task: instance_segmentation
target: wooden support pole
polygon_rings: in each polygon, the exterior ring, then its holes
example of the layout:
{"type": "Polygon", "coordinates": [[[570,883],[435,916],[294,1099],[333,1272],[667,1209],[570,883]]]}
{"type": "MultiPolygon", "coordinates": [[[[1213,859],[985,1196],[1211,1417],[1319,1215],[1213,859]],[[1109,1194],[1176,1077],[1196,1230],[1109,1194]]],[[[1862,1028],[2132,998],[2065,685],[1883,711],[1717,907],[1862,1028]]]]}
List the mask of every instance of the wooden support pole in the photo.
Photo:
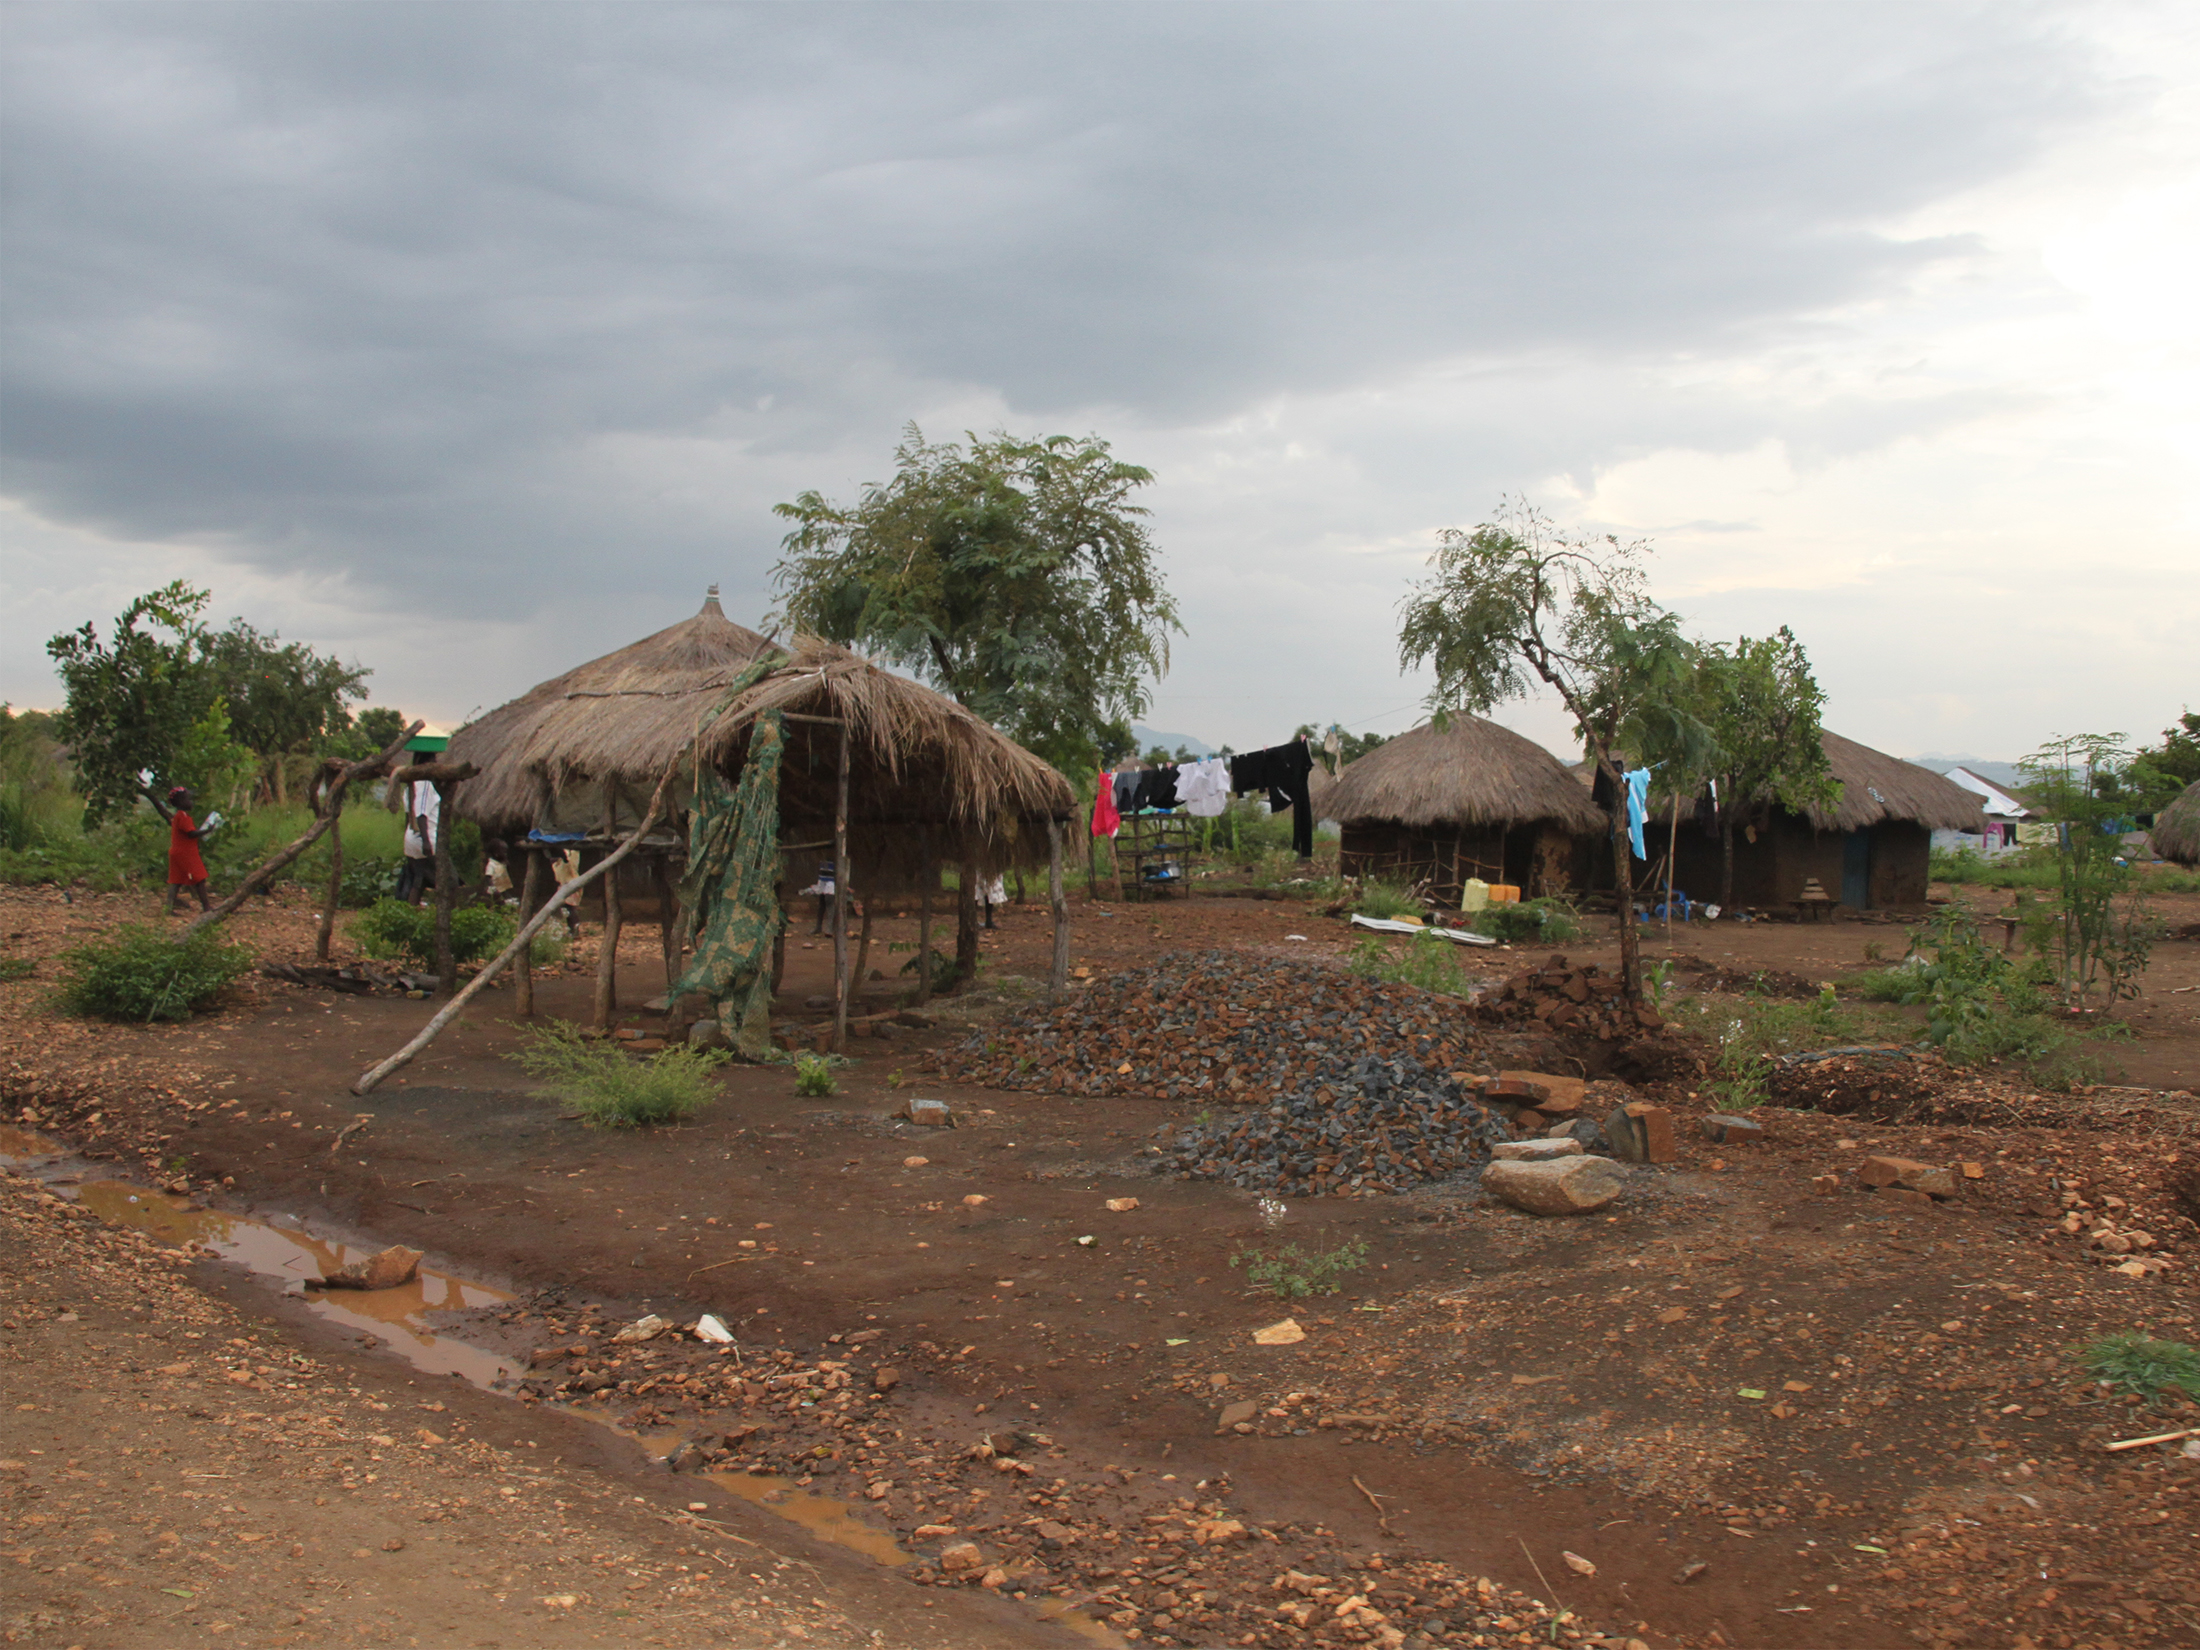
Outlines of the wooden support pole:
{"type": "Polygon", "coordinates": [[[660,781],[641,825],[598,865],[558,888],[547,903],[522,925],[514,940],[435,1016],[423,1030],[395,1054],[363,1074],[351,1088],[354,1095],[366,1095],[384,1079],[417,1056],[455,1019],[465,1005],[527,946],[555,909],[591,882],[613,872],[657,820],[680,766],[676,759],[660,781]]]}
{"type": "Polygon", "coordinates": [[[860,995],[868,975],[868,957],[872,941],[875,898],[866,897],[862,909],[862,920],[854,962],[851,972],[851,997],[860,995]]]}
{"type": "Polygon", "coordinates": [[[1680,809],[1680,794],[1676,788],[1672,806],[1666,867],[1666,895],[1664,909],[1664,933],[1668,954],[1670,954],[1672,935],[1672,913],[1675,885],[1675,863],[1677,856],[1677,834],[1680,809]]]}
{"type": "MultiPolygon", "coordinates": [[[[231,896],[194,919],[185,932],[189,935],[227,918],[241,908],[248,898],[267,884],[273,876],[297,859],[314,841],[334,827],[341,812],[341,793],[349,783],[370,773],[395,759],[409,740],[425,725],[423,721],[414,721],[379,755],[347,766],[334,781],[332,802],[311,828],[250,873],[231,896]]],[[[164,819],[169,816],[156,799],[151,800],[164,819]]]]}
{"type": "Polygon", "coordinates": [[[917,953],[919,981],[915,1001],[920,1006],[930,1002],[933,986],[933,973],[931,957],[934,895],[938,891],[939,867],[931,852],[931,830],[926,826],[922,841],[923,868],[920,873],[920,928],[917,953]]]}
{"type": "Polygon", "coordinates": [[[1048,826],[1050,856],[1048,889],[1053,925],[1053,948],[1050,984],[1051,997],[1058,1002],[1066,993],[1068,980],[1070,929],[1063,867],[1062,822],[1050,820],[1048,826]]]}
{"type": "Polygon", "coordinates": [[[835,889],[833,909],[833,940],[835,983],[835,1023],[832,1044],[833,1052],[845,1053],[849,994],[847,940],[847,903],[851,879],[848,858],[848,818],[850,795],[850,730],[844,721],[840,726],[839,761],[834,830],[835,856],[835,889]]]}
{"type": "MultiPolygon", "coordinates": [[[[671,873],[669,855],[660,852],[652,856],[653,877],[658,897],[662,947],[668,994],[679,975],[682,950],[683,927],[677,892],[671,873]]],[[[677,1006],[668,1004],[668,1012],[677,1006]]]]}
{"type": "Polygon", "coordinates": [[[456,877],[450,850],[453,782],[439,778],[433,783],[439,802],[434,847],[436,890],[434,933],[440,994],[449,997],[456,989],[457,965],[451,939],[451,922],[456,896],[456,877]]]}
{"type": "MultiPolygon", "coordinates": [[[[622,915],[617,876],[610,876],[602,881],[603,927],[595,984],[593,1026],[599,1032],[610,1031],[618,1009],[615,970],[622,915]]],[[[617,790],[616,781],[607,782],[603,834],[607,843],[614,838],[617,790]]]]}
{"type": "MultiPolygon", "coordinates": [[[[329,961],[335,917],[340,898],[343,866],[342,834],[339,817],[330,822],[331,862],[326,891],[316,930],[315,959],[317,964],[326,965],[329,961]]],[[[340,815],[343,799],[340,790],[332,788],[326,799],[326,805],[331,811],[340,815]]]]}
{"type": "MultiPolygon", "coordinates": [[[[540,850],[529,847],[522,849],[526,861],[521,885],[520,918],[523,925],[541,908],[542,885],[548,870],[548,855],[540,850]]],[[[534,1009],[534,989],[530,949],[524,948],[514,957],[514,1012],[520,1018],[532,1017],[534,1009]]]]}

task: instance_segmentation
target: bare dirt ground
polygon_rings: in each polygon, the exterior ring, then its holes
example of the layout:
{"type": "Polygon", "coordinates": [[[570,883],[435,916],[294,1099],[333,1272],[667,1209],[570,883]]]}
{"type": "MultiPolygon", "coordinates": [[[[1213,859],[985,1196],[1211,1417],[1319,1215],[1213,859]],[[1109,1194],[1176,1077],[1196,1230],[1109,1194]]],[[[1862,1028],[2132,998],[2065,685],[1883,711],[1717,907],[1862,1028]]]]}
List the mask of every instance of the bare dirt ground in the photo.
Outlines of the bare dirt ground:
{"type": "MultiPolygon", "coordinates": [[[[983,1605],[959,1642],[1056,1642],[1038,1606],[1076,1604],[1088,1635],[1188,1643],[2102,1646],[2200,1643],[2193,1551],[2200,1463],[2164,1448],[2106,1455],[2102,1442],[2200,1419],[2135,1410],[2076,1379],[2068,1344],[2126,1328],[2193,1341],[2199,1241],[2169,1182],[2200,1159],[2200,1116],[2184,1075],[2200,1068],[2200,945],[2165,942],[2117,1056],[2127,1087],[2039,1099],[1967,1078],[1978,1104],[1907,1119],[1766,1108],[1767,1143],[1714,1148],[1693,1133],[1706,1104],[1684,1074],[1634,1085],[1680,1115],[1681,1161],[1636,1169],[1612,1210],[1578,1221],[1536,1221],[1446,1181],[1400,1196],[1295,1201],[1271,1237],[1249,1191],[1157,1173],[1154,1147],[1203,1106],[970,1087],[948,1078],[969,1036],[1017,1036],[1049,938],[1038,909],[1005,911],[978,991],[941,1004],[937,1028],[858,1044],[833,1097],[798,1100],[784,1068],[739,1068],[692,1127],[618,1136],[563,1122],[505,1059],[519,1035],[495,996],[392,1085],[361,1102],[345,1086],[417,1028],[430,1005],[248,981],[224,1009],[184,1028],[90,1027],[42,1007],[59,949],[120,919],[125,901],[6,891],[0,926],[38,974],[0,988],[0,1060],[11,1117],[227,1208],[302,1215],[332,1232],[414,1244],[451,1272],[517,1292],[513,1304],[470,1314],[469,1336],[519,1357],[545,1349],[519,1404],[454,1383],[437,1397],[532,1464],[597,1439],[572,1505],[571,1551],[634,1553],[637,1574],[503,1640],[635,1631],[605,1606],[682,1611],[701,1529],[654,1523],[698,1498],[767,1550],[832,1567],[725,1483],[643,1471],[639,1453],[562,1414],[568,1405],[689,1443],[804,1505],[827,1497],[917,1560],[790,1623],[727,1613],[735,1592],[691,1604],[725,1628],[918,1643],[942,1609],[983,1605]],[[1370,1260],[1336,1296],[1283,1304],[1248,1293],[1230,1258],[1249,1245],[1366,1241],[1370,1260]],[[1868,1151],[1981,1166],[1951,1205],[1889,1208],[1848,1173],[1868,1151]],[[2076,1203],[2151,1232],[2166,1269],[2125,1278],[2061,1224],[2076,1203]],[[739,1363],[693,1341],[614,1350],[605,1331],[647,1310],[684,1321],[708,1309],[735,1326],[739,1363]],[[951,1099],[965,1126],[923,1131],[894,1117],[913,1093],[951,1099]],[[1307,1339],[1257,1347],[1249,1333],[1290,1310],[1307,1339]]],[[[1078,906],[1074,963],[1104,977],[1183,949],[1335,961],[1353,942],[1343,924],[1292,901],[1202,898],[1175,905],[1078,906]]],[[[1829,977],[1902,949],[1898,925],[1698,927],[1671,943],[1726,968],[1829,977]]],[[[217,1308],[245,1338],[402,1392],[410,1371],[324,1342],[264,1289],[237,1283],[217,1308]]],[[[499,1459],[458,1460],[442,1424],[417,1469],[478,1504],[500,1499],[499,1459]]],[[[306,958],[311,914],[278,900],[237,925],[266,958],[306,958]]],[[[46,1338],[73,1288],[28,1271],[32,1244],[10,1244],[26,1324],[46,1338]]],[[[100,1401],[147,1404],[118,1338],[73,1367],[100,1401]]],[[[519,1563],[536,1531],[516,1534],[506,1604],[433,1602],[469,1623],[561,1591],[519,1563]]],[[[97,1645],[88,1617],[10,1593],[14,1632],[97,1645]]],[[[830,953],[795,936],[782,1003],[794,1010],[827,986],[830,953]]],[[[0,1417],[0,1454],[72,1446],[37,1408],[0,1417]]],[[[179,1604],[162,1567],[140,1558],[102,1570],[143,1607],[179,1604]]],[[[310,1516],[369,1533],[374,1497],[333,1477],[310,1516]]],[[[637,1001],[662,986],[651,933],[622,946],[622,993],[637,1001]]],[[[585,938],[543,1011],[581,1017],[592,942],[585,938]]],[[[898,969],[914,919],[883,920],[873,965],[898,969]]],[[[272,1604],[225,1642],[277,1643],[272,1604]]],[[[1609,926],[1570,950],[1577,962],[1614,954],[1609,926]]],[[[164,1286],[155,1320],[203,1297],[164,1286]]],[[[317,1552],[380,1547],[331,1532],[317,1552]]],[[[1530,959],[1479,953],[1494,977],[1530,959]]]]}

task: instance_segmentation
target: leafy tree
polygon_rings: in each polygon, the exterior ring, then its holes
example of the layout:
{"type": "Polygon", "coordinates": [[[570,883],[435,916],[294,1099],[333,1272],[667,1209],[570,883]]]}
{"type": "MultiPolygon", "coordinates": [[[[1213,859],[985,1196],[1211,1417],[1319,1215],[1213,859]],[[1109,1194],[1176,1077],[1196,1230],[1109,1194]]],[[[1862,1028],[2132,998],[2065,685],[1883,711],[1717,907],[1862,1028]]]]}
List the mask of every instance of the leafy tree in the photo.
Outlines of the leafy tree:
{"type": "Polygon", "coordinates": [[[2136,994],[2160,927],[2145,899],[2144,886],[2121,839],[2128,827],[2131,755],[2122,734],[2060,736],[2019,763],[2034,810],[2056,826],[2057,895],[2047,931],[2061,991],[2068,1002],[2082,1008],[2097,991],[2109,1005],[2136,994]]]}
{"type": "Polygon", "coordinates": [[[2162,730],[2162,743],[2156,747],[2143,747],[2134,752],[2124,776],[2124,787],[2131,796],[2136,813],[2153,814],[2165,808],[2200,777],[2200,714],[2186,709],[2177,720],[2177,725],[2162,730]]]}
{"type": "Polygon", "coordinates": [[[1638,993],[1639,969],[1623,773],[1628,759],[1698,773],[1709,754],[1710,736],[1692,706],[1696,649],[1681,633],[1679,620],[1650,599],[1639,563],[1647,545],[1561,534],[1548,518],[1522,501],[1503,506],[1496,522],[1441,533],[1431,576],[1413,587],[1403,605],[1400,648],[1403,667],[1433,666],[1437,680],[1426,703],[1440,721],[1456,710],[1480,714],[1541,684],[1558,695],[1607,785],[1614,855],[1623,991],[1632,1000],[1638,993]]]}
{"type": "Polygon", "coordinates": [[[200,617],[210,595],[179,580],[133,601],[114,622],[110,641],[102,642],[92,622],[48,642],[67,695],[57,728],[71,749],[78,787],[86,798],[85,823],[88,829],[129,808],[142,789],[139,772],[151,769],[159,782],[173,783],[173,761],[216,697],[211,676],[200,667],[196,651],[204,630],[200,617]]]}
{"type": "Polygon", "coordinates": [[[1775,805],[1799,812],[1837,807],[1841,792],[1824,751],[1820,718],[1823,700],[1804,648],[1785,625],[1770,638],[1739,638],[1731,649],[1715,644],[1703,648],[1699,665],[1700,715],[1717,747],[1705,776],[1717,782],[1722,856],[1719,903],[1732,906],[1735,832],[1742,826],[1761,823],[1775,805]]]}
{"type": "Polygon", "coordinates": [[[323,754],[346,733],[350,720],[346,702],[366,697],[367,668],[344,664],[299,642],[285,643],[237,618],[221,631],[200,638],[199,659],[215,679],[237,741],[258,756],[262,781],[277,802],[287,800],[286,763],[323,754]]]}
{"type": "Polygon", "coordinates": [[[793,524],[774,574],[787,623],[830,640],[864,648],[905,666],[1065,771],[1094,766],[1122,723],[1145,712],[1150,681],[1167,670],[1169,632],[1181,631],[1135,491],[1153,480],[1150,471],[1118,460],[1099,437],[1022,439],[1002,433],[969,444],[928,444],[912,423],[898,449],[893,480],[865,485],[855,504],[843,507],[810,490],[775,510],[793,524]]]}

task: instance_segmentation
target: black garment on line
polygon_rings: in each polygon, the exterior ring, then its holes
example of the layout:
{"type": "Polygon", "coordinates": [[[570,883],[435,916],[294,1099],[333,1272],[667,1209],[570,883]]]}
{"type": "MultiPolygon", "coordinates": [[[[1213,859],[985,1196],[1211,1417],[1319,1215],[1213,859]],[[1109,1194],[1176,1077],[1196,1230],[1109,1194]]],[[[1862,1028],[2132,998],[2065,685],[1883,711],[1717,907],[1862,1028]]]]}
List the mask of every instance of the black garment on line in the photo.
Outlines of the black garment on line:
{"type": "Polygon", "coordinates": [[[1312,858],[1313,824],[1309,787],[1313,759],[1305,741],[1297,740],[1231,758],[1231,787],[1236,794],[1266,789],[1271,808],[1279,811],[1287,807],[1293,810],[1293,847],[1300,859],[1312,858]]]}

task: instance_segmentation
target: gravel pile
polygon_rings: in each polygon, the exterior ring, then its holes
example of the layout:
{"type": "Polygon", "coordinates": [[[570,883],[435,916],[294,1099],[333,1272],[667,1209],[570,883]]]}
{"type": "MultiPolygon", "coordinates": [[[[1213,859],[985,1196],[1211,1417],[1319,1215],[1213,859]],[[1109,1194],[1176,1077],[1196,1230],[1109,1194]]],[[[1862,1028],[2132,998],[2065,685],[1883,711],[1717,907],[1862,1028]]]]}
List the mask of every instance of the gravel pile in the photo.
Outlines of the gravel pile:
{"type": "Polygon", "coordinates": [[[1434,1073],[1486,1069],[1485,1043],[1464,1002],[1408,987],[1369,981],[1324,965],[1287,962],[1228,951],[1167,954],[1148,966],[1102,979],[1067,1003],[1005,1021],[942,1053],[935,1066],[938,1074],[986,1086],[1085,1095],[1141,1095],[1170,1100],[1201,1099],[1248,1107],[1305,1095],[1317,1083],[1336,1085],[1361,1061],[1408,1062],[1434,1073]]]}
{"type": "Polygon", "coordinates": [[[1192,1176],[1293,1195],[1366,1195],[1400,1191],[1468,1169],[1486,1159],[1490,1142],[1512,1138],[1506,1120],[1471,1097],[1456,1079],[1409,1058],[1389,1061],[1364,1056],[1309,1076],[1293,1091],[1250,1115],[1190,1127],[1179,1135],[1169,1155],[1192,1176]]]}

